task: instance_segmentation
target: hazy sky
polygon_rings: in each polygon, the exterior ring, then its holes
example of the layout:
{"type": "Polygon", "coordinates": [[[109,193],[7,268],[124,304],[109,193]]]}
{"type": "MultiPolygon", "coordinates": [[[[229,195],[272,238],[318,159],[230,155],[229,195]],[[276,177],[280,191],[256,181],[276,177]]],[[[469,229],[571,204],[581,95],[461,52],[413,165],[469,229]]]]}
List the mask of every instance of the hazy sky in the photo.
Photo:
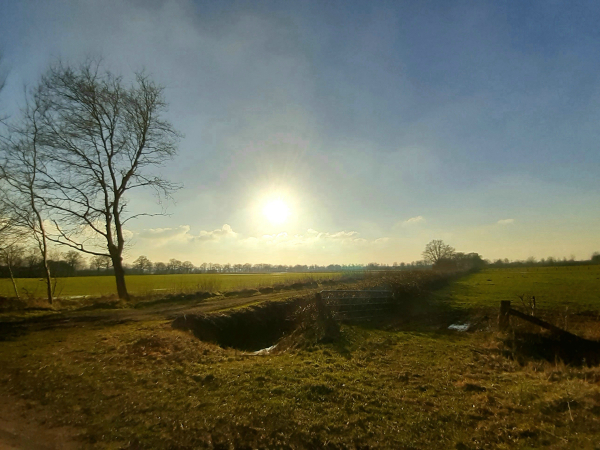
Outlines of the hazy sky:
{"type": "MultiPolygon", "coordinates": [[[[600,3],[596,1],[364,1],[267,2],[255,1],[54,1],[0,0],[0,46],[10,78],[0,100],[4,113],[14,114],[23,97],[23,84],[34,84],[45,68],[59,57],[75,63],[88,55],[103,55],[107,67],[126,76],[143,67],[166,87],[170,121],[185,135],[178,155],[162,172],[167,178],[184,184],[167,216],[127,224],[133,240],[126,259],[131,260],[144,253],[154,261],[172,258],[202,262],[336,263],[399,262],[416,260],[430,239],[442,239],[463,252],[476,251],[486,258],[567,257],[587,258],[600,247],[600,3]],[[262,212],[266,203],[280,197],[291,211],[286,222],[272,225],[262,212]]],[[[134,211],[158,210],[150,194],[133,197],[134,211]]]]}

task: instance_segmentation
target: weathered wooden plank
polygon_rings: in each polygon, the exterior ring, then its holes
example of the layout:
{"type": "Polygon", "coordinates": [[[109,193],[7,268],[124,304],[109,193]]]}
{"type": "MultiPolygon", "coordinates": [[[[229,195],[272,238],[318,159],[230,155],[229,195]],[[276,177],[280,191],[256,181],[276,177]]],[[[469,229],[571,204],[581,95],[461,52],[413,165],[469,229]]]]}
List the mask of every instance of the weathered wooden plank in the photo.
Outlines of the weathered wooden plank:
{"type": "Polygon", "coordinates": [[[515,316],[546,329],[547,329],[555,333],[566,337],[577,338],[577,336],[567,331],[553,325],[545,321],[534,316],[528,315],[517,310],[510,308],[509,314],[515,316]]]}

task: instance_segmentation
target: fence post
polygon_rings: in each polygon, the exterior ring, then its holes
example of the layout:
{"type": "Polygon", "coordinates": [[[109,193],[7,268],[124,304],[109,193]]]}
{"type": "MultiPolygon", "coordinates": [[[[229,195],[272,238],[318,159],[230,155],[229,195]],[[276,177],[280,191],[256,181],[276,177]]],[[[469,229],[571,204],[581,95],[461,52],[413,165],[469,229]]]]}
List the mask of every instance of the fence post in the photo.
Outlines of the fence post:
{"type": "Polygon", "coordinates": [[[317,293],[315,298],[317,309],[317,326],[320,342],[331,342],[336,340],[340,334],[340,326],[333,318],[331,313],[324,301],[321,293],[317,293]]]}
{"type": "Polygon", "coordinates": [[[318,293],[317,293],[315,297],[317,309],[318,314],[319,318],[324,319],[328,316],[326,308],[322,298],[322,294],[320,292],[318,293]]]}
{"type": "Polygon", "coordinates": [[[510,312],[511,302],[509,301],[501,301],[501,305],[499,319],[499,328],[500,330],[504,330],[508,328],[510,324],[510,312]]]}

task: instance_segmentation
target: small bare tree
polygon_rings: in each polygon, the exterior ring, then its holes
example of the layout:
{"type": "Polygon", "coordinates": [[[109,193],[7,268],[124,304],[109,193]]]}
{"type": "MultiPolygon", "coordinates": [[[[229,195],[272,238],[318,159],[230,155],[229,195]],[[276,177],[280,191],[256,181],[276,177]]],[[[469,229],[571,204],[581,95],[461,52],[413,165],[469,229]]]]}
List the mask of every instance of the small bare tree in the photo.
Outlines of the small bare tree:
{"type": "MultiPolygon", "coordinates": [[[[21,263],[23,259],[23,249],[19,244],[20,240],[24,237],[24,231],[15,225],[15,221],[11,215],[11,211],[7,206],[5,202],[0,200],[0,262],[7,267],[16,298],[20,298],[19,292],[14,275],[13,268],[16,263],[21,263]]],[[[2,184],[2,180],[0,180],[0,187],[2,184]]],[[[0,189],[0,196],[2,192],[0,189]]]]}
{"type": "Polygon", "coordinates": [[[14,230],[19,230],[20,238],[24,238],[23,230],[28,230],[31,237],[35,240],[42,259],[47,290],[47,299],[51,305],[53,301],[52,280],[48,261],[49,243],[45,221],[47,210],[43,202],[44,186],[47,182],[44,176],[46,170],[40,148],[40,118],[43,114],[42,107],[36,98],[32,104],[28,102],[23,112],[22,120],[15,126],[9,127],[10,135],[0,142],[0,207],[10,219],[14,230]]]}
{"type": "Polygon", "coordinates": [[[119,299],[128,300],[122,256],[125,245],[124,225],[134,217],[154,215],[149,213],[131,214],[128,210],[128,194],[134,189],[148,187],[153,188],[161,199],[170,196],[177,186],[148,171],[153,167],[160,166],[175,154],[180,136],[162,116],[167,107],[163,95],[164,89],[142,73],[137,73],[132,85],[126,85],[122,78],[107,71],[102,71],[100,62],[88,61],[77,67],[66,66],[60,63],[50,68],[43,77],[36,97],[44,106],[43,143],[45,153],[51,160],[45,173],[48,181],[45,203],[53,212],[56,231],[51,237],[52,241],[95,256],[109,256],[112,260],[119,299]]]}
{"type": "Polygon", "coordinates": [[[422,254],[425,261],[431,264],[435,264],[437,262],[442,259],[450,258],[455,254],[455,249],[449,245],[445,244],[442,240],[433,240],[427,244],[422,254]]]}
{"type": "Polygon", "coordinates": [[[2,246],[0,244],[0,262],[4,264],[7,267],[15,295],[18,300],[20,297],[19,292],[14,274],[14,269],[22,264],[24,254],[24,250],[22,246],[14,242],[5,246],[4,241],[2,246]]]}

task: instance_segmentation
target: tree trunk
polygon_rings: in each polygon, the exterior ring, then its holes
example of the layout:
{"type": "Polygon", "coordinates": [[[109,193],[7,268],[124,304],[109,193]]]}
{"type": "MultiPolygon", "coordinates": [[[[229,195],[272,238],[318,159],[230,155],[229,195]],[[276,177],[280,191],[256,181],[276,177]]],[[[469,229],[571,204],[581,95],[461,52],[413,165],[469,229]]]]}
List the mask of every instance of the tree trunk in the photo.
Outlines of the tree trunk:
{"type": "Polygon", "coordinates": [[[122,257],[119,255],[111,256],[113,264],[114,273],[116,282],[117,292],[120,300],[130,301],[129,295],[127,291],[125,280],[125,272],[122,263],[122,257]]]}
{"type": "Polygon", "coordinates": [[[18,290],[16,283],[16,281],[13,274],[11,265],[9,262],[8,267],[8,268],[10,276],[14,291],[15,291],[16,298],[20,300],[20,298],[18,290]]]}
{"type": "Polygon", "coordinates": [[[47,298],[50,305],[54,304],[53,303],[53,289],[51,275],[49,266],[46,257],[44,257],[44,267],[45,279],[47,290],[47,298]]]}
{"type": "Polygon", "coordinates": [[[50,268],[48,262],[48,247],[46,239],[46,232],[41,217],[35,208],[35,205],[32,203],[34,207],[34,211],[38,217],[38,221],[40,229],[41,238],[41,242],[38,241],[39,247],[42,255],[42,259],[44,270],[45,279],[47,291],[47,298],[50,305],[54,304],[53,303],[53,289],[50,268]]]}

